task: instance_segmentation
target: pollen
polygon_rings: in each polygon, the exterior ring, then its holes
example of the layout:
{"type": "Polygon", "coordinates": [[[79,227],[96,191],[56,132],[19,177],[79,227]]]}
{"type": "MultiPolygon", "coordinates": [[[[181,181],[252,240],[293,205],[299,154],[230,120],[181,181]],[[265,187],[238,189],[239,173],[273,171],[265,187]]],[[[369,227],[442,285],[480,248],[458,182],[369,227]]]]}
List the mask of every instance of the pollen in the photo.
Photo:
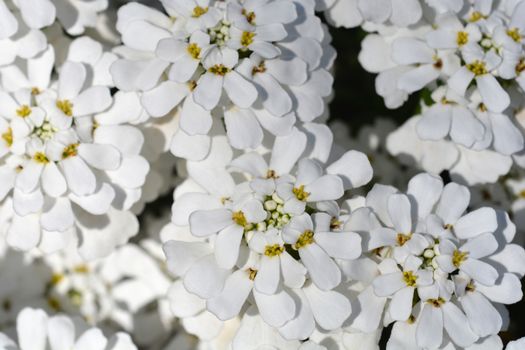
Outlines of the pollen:
{"type": "Polygon", "coordinates": [[[488,71],[485,63],[479,60],[477,60],[471,63],[466,66],[468,70],[469,70],[477,76],[484,75],[488,73],[488,71]]]}
{"type": "Polygon", "coordinates": [[[463,31],[459,31],[457,34],[456,43],[457,41],[458,46],[462,46],[468,43],[469,38],[469,34],[468,33],[463,31]]]}
{"type": "Polygon", "coordinates": [[[208,11],[208,7],[205,7],[197,6],[193,9],[192,16],[194,18],[198,18],[207,13],[208,11]]]}
{"type": "Polygon", "coordinates": [[[78,148],[79,144],[71,144],[64,148],[64,149],[62,153],[62,158],[65,159],[79,155],[78,154],[78,148]]]}
{"type": "Polygon", "coordinates": [[[515,41],[515,42],[520,43],[522,39],[522,36],[518,28],[507,29],[506,33],[509,37],[515,41]]]}
{"type": "Polygon", "coordinates": [[[57,108],[61,110],[64,114],[70,117],[73,115],[73,104],[68,100],[57,100],[56,105],[57,108]]]}
{"type": "Polygon", "coordinates": [[[196,43],[192,43],[188,45],[187,50],[187,51],[192,58],[195,59],[200,59],[201,49],[196,43]]]}
{"type": "Polygon", "coordinates": [[[252,11],[249,12],[244,9],[243,8],[241,12],[244,17],[245,17],[248,22],[249,23],[253,25],[255,24],[256,14],[252,11]]]}
{"type": "Polygon", "coordinates": [[[254,40],[252,39],[256,36],[255,32],[244,31],[242,34],[241,39],[241,45],[245,47],[247,47],[252,44],[254,40]]]}
{"type": "Polygon", "coordinates": [[[187,83],[188,85],[188,87],[190,91],[194,91],[197,86],[197,82],[195,80],[191,80],[187,83]]]}
{"type": "Polygon", "coordinates": [[[307,230],[300,235],[293,247],[296,251],[307,246],[314,243],[314,232],[309,230],[307,230]]]}
{"type": "Polygon", "coordinates": [[[33,158],[37,163],[44,164],[48,164],[49,162],[49,160],[45,154],[41,152],[36,152],[33,158]]]}
{"type": "Polygon", "coordinates": [[[516,66],[516,71],[517,75],[519,75],[523,72],[525,72],[525,58],[522,58],[518,63],[516,66]]]}
{"type": "Polygon", "coordinates": [[[398,246],[402,246],[411,239],[412,234],[408,234],[398,233],[396,239],[396,243],[397,241],[398,246]]]}
{"type": "Polygon", "coordinates": [[[335,217],[332,217],[331,221],[330,222],[330,229],[333,230],[337,230],[341,228],[342,222],[335,217]]]}
{"type": "Polygon", "coordinates": [[[56,311],[60,311],[61,307],[60,302],[57,298],[53,297],[49,297],[47,301],[50,308],[56,311]]]}
{"type": "Polygon", "coordinates": [[[89,271],[89,267],[87,265],[83,264],[82,264],[74,267],[73,270],[75,273],[82,274],[87,274],[89,271]]]}
{"type": "Polygon", "coordinates": [[[232,70],[222,64],[216,64],[208,69],[209,72],[216,75],[223,76],[224,76],[232,70]]]}
{"type": "Polygon", "coordinates": [[[277,175],[275,171],[270,169],[270,170],[267,171],[267,173],[266,178],[269,179],[276,179],[277,177],[277,175]]]}
{"type": "Polygon", "coordinates": [[[243,212],[241,211],[237,211],[232,213],[232,220],[238,225],[242,227],[246,227],[248,224],[247,220],[243,212]]]}
{"type": "Polygon", "coordinates": [[[440,70],[441,69],[443,68],[443,60],[437,56],[434,57],[434,62],[433,67],[440,70]]]}
{"type": "Polygon", "coordinates": [[[456,250],[453,252],[452,261],[453,265],[457,268],[459,268],[464,261],[468,258],[468,252],[462,252],[458,250],[456,250]]]}
{"type": "Polygon", "coordinates": [[[32,112],[31,108],[27,105],[22,105],[21,107],[16,110],[17,115],[22,118],[24,118],[28,117],[31,113],[32,112]]]}
{"type": "Polygon", "coordinates": [[[442,227],[446,230],[450,230],[453,229],[453,225],[451,224],[446,224],[442,227]]]}
{"type": "Polygon", "coordinates": [[[470,23],[471,22],[476,22],[482,19],[486,19],[486,16],[482,14],[482,13],[478,11],[473,11],[469,18],[470,23]]]}
{"type": "Polygon", "coordinates": [[[248,275],[250,280],[254,281],[257,275],[258,271],[254,269],[250,268],[247,271],[248,275]]]}
{"type": "Polygon", "coordinates": [[[436,299],[430,299],[426,302],[436,308],[440,308],[445,302],[446,301],[442,298],[440,297],[436,299]]]}
{"type": "Polygon", "coordinates": [[[403,279],[406,285],[410,287],[416,287],[417,277],[412,271],[406,271],[404,272],[403,273],[403,279]]]}
{"type": "Polygon", "coordinates": [[[49,283],[52,285],[56,285],[60,283],[64,278],[65,277],[64,275],[59,273],[54,273],[56,274],[53,274],[49,283]]]}
{"type": "Polygon", "coordinates": [[[273,257],[280,256],[284,251],[284,247],[279,245],[280,244],[275,244],[273,245],[269,245],[265,247],[265,251],[264,254],[269,257],[273,257]]]}
{"type": "Polygon", "coordinates": [[[33,87],[31,90],[31,94],[34,96],[38,95],[42,92],[41,91],[38,87],[33,87]]]}
{"type": "Polygon", "coordinates": [[[301,201],[306,202],[310,194],[310,193],[305,191],[304,188],[306,186],[302,185],[301,186],[293,188],[293,190],[292,191],[296,198],[301,201]]]}
{"type": "Polygon", "coordinates": [[[252,72],[252,76],[257,74],[258,73],[262,73],[266,72],[265,62],[261,62],[258,66],[253,67],[252,72]]]}
{"type": "Polygon", "coordinates": [[[11,128],[7,128],[9,129],[4,133],[1,136],[2,138],[6,143],[8,147],[11,147],[13,143],[13,137],[12,130],[11,128]]]}

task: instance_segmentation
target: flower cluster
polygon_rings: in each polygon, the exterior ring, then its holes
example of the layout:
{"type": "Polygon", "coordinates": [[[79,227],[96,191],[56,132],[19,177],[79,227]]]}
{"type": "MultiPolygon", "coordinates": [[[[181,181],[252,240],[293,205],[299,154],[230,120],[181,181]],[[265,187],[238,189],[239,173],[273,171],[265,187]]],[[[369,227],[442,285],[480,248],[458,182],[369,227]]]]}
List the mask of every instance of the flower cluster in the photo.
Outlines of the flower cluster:
{"type": "Polygon", "coordinates": [[[196,350],[419,350],[521,350],[525,345],[515,332],[521,325],[512,306],[523,299],[521,280],[525,275],[525,137],[525,0],[0,0],[0,349],[50,350],[196,350]],[[344,113],[328,106],[334,95],[334,76],[355,62],[375,75],[375,89],[388,109],[406,108],[403,120],[387,113],[362,125],[353,106],[344,113]],[[336,55],[329,26],[364,29],[360,54],[335,62],[336,55]]]}

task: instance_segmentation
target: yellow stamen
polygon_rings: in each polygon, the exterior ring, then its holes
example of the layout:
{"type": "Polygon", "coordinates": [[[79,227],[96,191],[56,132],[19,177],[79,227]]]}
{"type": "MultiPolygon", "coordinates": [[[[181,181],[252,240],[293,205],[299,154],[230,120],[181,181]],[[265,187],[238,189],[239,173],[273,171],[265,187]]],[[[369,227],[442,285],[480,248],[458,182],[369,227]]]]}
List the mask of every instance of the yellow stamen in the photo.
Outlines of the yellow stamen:
{"type": "Polygon", "coordinates": [[[453,252],[452,261],[453,265],[457,268],[459,268],[464,261],[468,258],[468,252],[462,252],[458,250],[456,250],[453,252]]]}
{"type": "Polygon", "coordinates": [[[242,9],[242,16],[243,14],[248,22],[248,23],[253,24],[251,25],[255,24],[256,14],[252,11],[249,12],[244,9],[242,9]]]}
{"type": "Polygon", "coordinates": [[[407,271],[403,272],[403,279],[406,285],[410,287],[415,287],[416,285],[417,279],[418,277],[411,271],[407,271]]]}
{"type": "Polygon", "coordinates": [[[37,163],[44,164],[48,164],[49,162],[49,160],[45,154],[41,152],[36,152],[33,158],[37,163]]]}
{"type": "Polygon", "coordinates": [[[17,115],[22,118],[25,118],[30,115],[32,111],[30,107],[27,105],[22,105],[21,107],[16,110],[17,115]]]}
{"type": "Polygon", "coordinates": [[[525,72],[525,58],[522,58],[518,63],[516,66],[516,71],[517,75],[519,75],[523,72],[525,72]]]}
{"type": "Polygon", "coordinates": [[[196,43],[192,43],[188,45],[187,50],[191,57],[195,59],[200,59],[201,49],[196,43]]]}
{"type": "Polygon", "coordinates": [[[436,308],[440,308],[445,302],[446,301],[442,298],[440,297],[436,299],[430,299],[426,302],[429,304],[435,307],[436,308]]]}
{"type": "Polygon", "coordinates": [[[241,44],[243,47],[247,47],[251,44],[252,44],[254,40],[252,39],[256,36],[255,32],[251,32],[245,31],[242,33],[241,40],[241,44]]]}
{"type": "Polygon", "coordinates": [[[518,28],[511,28],[513,29],[508,29],[506,32],[508,36],[514,40],[515,42],[520,43],[522,39],[522,36],[518,28]]]}
{"type": "Polygon", "coordinates": [[[62,274],[60,274],[56,273],[58,274],[53,274],[51,278],[50,284],[52,285],[56,285],[60,283],[63,280],[65,276],[62,274]]]}
{"type": "Polygon", "coordinates": [[[307,230],[300,235],[293,247],[296,250],[300,249],[314,243],[314,232],[309,230],[307,230]]]}
{"type": "Polygon", "coordinates": [[[265,62],[264,61],[259,64],[259,65],[254,67],[252,70],[252,75],[256,75],[258,73],[262,73],[266,72],[265,62]]]}
{"type": "Polygon", "coordinates": [[[242,227],[246,227],[248,224],[247,220],[243,212],[241,211],[237,211],[232,213],[232,220],[238,225],[242,227]]]}
{"type": "Polygon", "coordinates": [[[284,247],[279,245],[280,244],[273,244],[275,245],[267,246],[266,245],[265,250],[264,254],[269,257],[273,257],[281,255],[284,251],[284,247]]]}
{"type": "Polygon", "coordinates": [[[85,274],[89,272],[89,267],[87,265],[83,264],[82,265],[78,265],[73,268],[74,273],[85,274]]]}
{"type": "Polygon", "coordinates": [[[469,34],[468,33],[463,31],[459,31],[457,34],[457,38],[456,41],[458,45],[458,46],[462,46],[468,43],[469,38],[469,34]]]}
{"type": "Polygon", "coordinates": [[[222,64],[216,64],[208,69],[209,72],[213,74],[223,76],[230,72],[232,70],[222,64]]]}
{"type": "Polygon", "coordinates": [[[303,185],[301,185],[301,186],[293,188],[292,192],[296,197],[297,199],[301,201],[306,202],[310,194],[304,190],[305,186],[303,185]]]}
{"type": "Polygon", "coordinates": [[[63,152],[62,153],[62,158],[65,159],[79,155],[78,154],[78,148],[79,144],[78,143],[76,144],[71,144],[64,148],[63,152]]]}
{"type": "Polygon", "coordinates": [[[398,233],[396,239],[396,243],[397,241],[398,246],[402,246],[411,239],[412,234],[408,234],[398,233]]]}
{"type": "Polygon", "coordinates": [[[248,275],[250,280],[254,281],[257,275],[257,273],[258,271],[254,269],[250,268],[247,271],[248,275]]]}
{"type": "Polygon", "coordinates": [[[482,19],[486,19],[487,17],[480,12],[478,11],[474,11],[471,15],[469,19],[470,22],[476,22],[482,19]]]}
{"type": "Polygon", "coordinates": [[[60,302],[57,298],[51,297],[50,296],[47,301],[50,308],[56,311],[60,311],[61,307],[60,302]]]}
{"type": "Polygon", "coordinates": [[[466,66],[468,70],[469,70],[477,76],[483,75],[488,73],[488,71],[484,62],[477,60],[471,63],[466,66]]]}
{"type": "Polygon", "coordinates": [[[197,6],[193,9],[192,16],[194,18],[198,18],[203,15],[207,13],[208,11],[208,7],[203,7],[197,6]]]}
{"type": "Polygon", "coordinates": [[[4,133],[1,136],[2,138],[6,143],[8,147],[11,147],[13,143],[13,137],[12,130],[11,128],[7,128],[9,129],[4,133]]]}
{"type": "Polygon", "coordinates": [[[64,114],[70,117],[73,115],[73,104],[68,100],[57,100],[56,105],[57,108],[61,110],[64,114]]]}

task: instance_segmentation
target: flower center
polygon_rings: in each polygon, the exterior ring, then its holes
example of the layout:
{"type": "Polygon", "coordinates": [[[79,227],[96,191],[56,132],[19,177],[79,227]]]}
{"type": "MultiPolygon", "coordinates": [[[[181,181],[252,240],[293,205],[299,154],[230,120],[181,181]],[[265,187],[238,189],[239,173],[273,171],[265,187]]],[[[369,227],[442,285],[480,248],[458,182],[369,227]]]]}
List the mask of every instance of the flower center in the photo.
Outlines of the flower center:
{"type": "Polygon", "coordinates": [[[43,141],[45,141],[51,139],[58,129],[53,126],[48,120],[45,120],[40,127],[35,127],[33,131],[33,135],[35,135],[43,141]]]}
{"type": "Polygon", "coordinates": [[[406,285],[410,287],[412,287],[416,286],[417,278],[417,276],[411,271],[407,271],[403,272],[403,279],[406,285]]]}
{"type": "Polygon", "coordinates": [[[209,72],[216,75],[223,76],[224,76],[232,70],[222,64],[216,64],[208,69],[209,72]]]}
{"type": "Polygon", "coordinates": [[[292,191],[293,193],[299,201],[301,201],[306,202],[310,194],[311,193],[307,192],[304,190],[305,186],[303,185],[302,185],[298,187],[294,187],[292,191]]]}
{"type": "Polygon", "coordinates": [[[44,153],[40,152],[36,152],[33,157],[34,161],[38,162],[36,163],[44,164],[44,165],[49,163],[49,159],[48,158],[44,153]]]}
{"type": "Polygon", "coordinates": [[[32,112],[31,108],[27,105],[22,105],[21,107],[16,110],[17,115],[22,118],[24,118],[28,117],[31,113],[32,112]]]}
{"type": "Polygon", "coordinates": [[[468,252],[462,252],[458,250],[456,250],[453,252],[452,261],[453,265],[457,268],[459,268],[464,261],[468,258],[468,252]]]}
{"type": "Polygon", "coordinates": [[[519,28],[511,28],[513,29],[508,29],[506,32],[508,36],[514,40],[515,42],[520,43],[522,38],[522,36],[520,33],[519,28]]]}
{"type": "Polygon", "coordinates": [[[459,31],[457,34],[457,38],[456,41],[458,45],[458,46],[462,46],[468,43],[469,35],[468,33],[463,31],[459,31]]]}
{"type": "Polygon", "coordinates": [[[265,247],[265,251],[264,254],[269,257],[273,257],[281,255],[284,251],[285,250],[283,246],[278,245],[280,244],[275,244],[273,245],[269,245],[265,247]]]}
{"type": "Polygon", "coordinates": [[[488,71],[484,62],[479,60],[477,60],[471,63],[466,66],[468,70],[469,70],[477,76],[483,75],[488,73],[488,71]]]}
{"type": "Polygon", "coordinates": [[[472,22],[476,22],[482,19],[486,19],[486,16],[482,14],[482,13],[478,11],[474,11],[470,16],[469,21],[472,22]]]}
{"type": "Polygon", "coordinates": [[[397,241],[398,246],[402,246],[411,239],[412,234],[410,233],[408,234],[398,233],[396,239],[396,243],[397,241]]]}
{"type": "Polygon", "coordinates": [[[256,75],[258,73],[262,73],[266,72],[265,62],[261,62],[258,66],[253,67],[252,71],[252,75],[256,75]]]}
{"type": "Polygon", "coordinates": [[[241,12],[244,17],[245,15],[245,17],[248,22],[249,23],[253,25],[255,24],[256,14],[252,11],[249,12],[244,9],[243,8],[241,12]]]}
{"type": "Polygon", "coordinates": [[[307,246],[314,243],[314,232],[309,230],[307,230],[300,235],[293,247],[296,251],[307,246]]]}
{"type": "Polygon", "coordinates": [[[243,47],[247,47],[251,44],[252,44],[254,40],[252,39],[256,36],[255,32],[244,31],[242,34],[241,39],[241,44],[243,47]]]}
{"type": "Polygon", "coordinates": [[[220,22],[213,28],[208,29],[208,33],[210,37],[211,44],[215,44],[219,46],[220,47],[224,46],[229,39],[230,39],[230,28],[231,24],[228,22],[224,20],[220,22]]]}
{"type": "Polygon", "coordinates": [[[248,275],[249,279],[253,281],[254,281],[257,275],[258,271],[254,269],[250,268],[245,271],[249,274],[248,275]]]}
{"type": "Polygon", "coordinates": [[[284,212],[284,206],[283,208],[284,201],[275,193],[270,197],[269,195],[266,199],[263,205],[267,213],[267,219],[256,226],[259,231],[265,231],[269,229],[274,228],[280,229],[290,221],[290,216],[284,212]]]}
{"type": "Polygon", "coordinates": [[[65,115],[71,117],[73,114],[73,104],[68,100],[57,100],[56,105],[56,107],[62,111],[65,115]]]}
{"type": "Polygon", "coordinates": [[[426,302],[436,308],[440,308],[445,302],[446,301],[442,298],[440,297],[436,299],[430,299],[426,302]]]}
{"type": "Polygon", "coordinates": [[[7,128],[9,129],[4,133],[1,136],[2,138],[6,143],[8,147],[11,147],[13,143],[13,137],[12,130],[11,128],[7,128]]]}
{"type": "Polygon", "coordinates": [[[71,144],[64,148],[63,152],[62,153],[62,158],[65,159],[79,155],[78,154],[78,148],[79,144],[78,143],[76,144],[71,144]]]}
{"type": "Polygon", "coordinates": [[[187,48],[187,50],[190,55],[193,59],[200,59],[201,49],[196,43],[190,43],[187,48]]]}
{"type": "Polygon", "coordinates": [[[205,7],[197,6],[193,9],[192,16],[194,18],[198,18],[203,15],[207,13],[208,11],[208,7],[205,7]]]}

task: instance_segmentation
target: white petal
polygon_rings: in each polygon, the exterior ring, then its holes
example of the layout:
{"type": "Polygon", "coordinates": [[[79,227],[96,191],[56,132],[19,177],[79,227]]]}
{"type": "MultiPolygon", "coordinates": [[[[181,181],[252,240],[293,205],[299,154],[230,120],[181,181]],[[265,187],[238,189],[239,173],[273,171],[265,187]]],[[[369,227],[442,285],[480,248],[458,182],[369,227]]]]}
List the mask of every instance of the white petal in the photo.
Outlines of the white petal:
{"type": "Polygon", "coordinates": [[[227,134],[232,147],[239,149],[254,149],[261,145],[264,134],[255,116],[251,111],[252,110],[233,108],[224,113],[224,119],[226,126],[227,134]]]}
{"type": "Polygon", "coordinates": [[[365,154],[357,151],[348,151],[338,160],[327,167],[327,173],[330,174],[339,175],[343,180],[345,189],[361,187],[366,184],[372,179],[373,173],[372,167],[368,158],[365,154]]]}
{"type": "Polygon", "coordinates": [[[42,186],[45,193],[50,196],[55,198],[60,196],[66,192],[67,188],[66,180],[54,162],[51,162],[45,166],[42,175],[42,186]]]}
{"type": "Polygon", "coordinates": [[[412,218],[411,205],[409,200],[407,196],[403,194],[392,194],[388,199],[388,210],[394,227],[398,233],[402,233],[407,234],[412,232],[412,218]]]}
{"type": "Polygon", "coordinates": [[[450,302],[446,302],[442,307],[443,311],[443,316],[444,326],[448,334],[455,344],[462,347],[466,347],[472,345],[478,338],[478,336],[474,334],[469,325],[468,320],[462,312],[454,303],[450,302]]]}
{"type": "Polygon", "coordinates": [[[315,240],[330,256],[335,258],[352,260],[358,258],[361,254],[361,238],[357,233],[349,232],[319,232],[315,234],[315,240]]]}
{"type": "Polygon", "coordinates": [[[50,345],[53,350],[68,350],[72,349],[74,344],[75,338],[75,327],[71,319],[65,316],[56,316],[49,319],[48,324],[48,336],[50,345]]]}
{"type": "Polygon", "coordinates": [[[75,62],[67,61],[62,66],[59,77],[59,89],[58,94],[59,98],[65,100],[69,100],[73,99],[78,96],[83,87],[86,77],[87,72],[83,64],[75,62]]]}
{"type": "Polygon", "coordinates": [[[337,286],[341,281],[341,273],[338,266],[334,262],[318,245],[314,243],[300,249],[299,254],[303,263],[307,269],[313,282],[322,290],[330,290],[337,286]]]}
{"type": "Polygon", "coordinates": [[[416,339],[418,347],[424,348],[437,349],[441,345],[443,337],[443,314],[441,308],[436,308],[430,305],[425,305],[419,319],[416,332],[416,339]]]}
{"type": "Polygon", "coordinates": [[[113,102],[110,92],[109,88],[100,86],[94,86],[87,89],[81,93],[77,97],[72,100],[73,108],[73,114],[76,116],[84,116],[103,111],[110,107],[113,102]]]}
{"type": "MultiPolygon", "coordinates": [[[[74,349],[77,350],[104,350],[108,342],[106,338],[103,334],[101,330],[96,328],[91,328],[79,336],[75,344],[74,349]]],[[[118,350],[125,350],[119,347],[118,350]]]]}
{"type": "Polygon", "coordinates": [[[169,81],[164,81],[156,87],[144,93],[141,98],[142,104],[149,114],[155,117],[160,117],[166,115],[188,95],[189,89],[186,84],[181,84],[169,81]]]}
{"type": "Polygon", "coordinates": [[[418,218],[425,218],[430,214],[441,195],[443,188],[443,182],[440,177],[432,175],[426,173],[422,173],[413,177],[409,182],[407,193],[410,197],[415,199],[417,203],[418,218]]]}
{"type": "Polygon", "coordinates": [[[498,333],[501,329],[502,325],[502,318],[494,306],[480,293],[477,292],[468,293],[460,299],[461,305],[467,316],[472,329],[478,336],[483,337],[498,333]]]}
{"type": "Polygon", "coordinates": [[[25,23],[31,28],[39,29],[44,27],[49,26],[55,21],[56,10],[54,4],[48,0],[44,0],[36,2],[29,0],[21,0],[17,2],[20,9],[25,23]]]}
{"type": "Polygon", "coordinates": [[[408,287],[402,289],[395,293],[391,301],[389,311],[391,316],[393,320],[406,321],[410,317],[412,310],[413,297],[414,293],[414,288],[408,287]]]}
{"type": "Polygon", "coordinates": [[[481,76],[476,77],[476,82],[484,103],[489,110],[499,113],[505,110],[510,104],[510,98],[506,91],[504,90],[494,76],[490,74],[486,74],[481,76]]]}
{"type": "Polygon", "coordinates": [[[255,287],[258,292],[269,295],[275,294],[279,286],[280,276],[280,261],[278,257],[271,257],[263,256],[261,259],[261,265],[258,271],[257,275],[255,279],[255,287]]]}
{"type": "Polygon", "coordinates": [[[44,209],[40,221],[43,229],[50,231],[64,231],[68,229],[74,225],[75,218],[73,213],[69,199],[65,198],[58,198],[53,205],[49,210],[44,209]]]}
{"type": "Polygon", "coordinates": [[[319,289],[315,285],[311,285],[303,290],[308,299],[312,312],[316,321],[319,326],[326,330],[334,330],[340,327],[350,315],[352,310],[351,305],[347,297],[335,291],[323,291],[319,289]]]}
{"type": "Polygon", "coordinates": [[[199,80],[197,86],[194,91],[193,94],[195,102],[207,110],[212,110],[219,102],[222,92],[223,81],[223,77],[210,73],[204,73],[199,80]]]}
{"type": "Polygon", "coordinates": [[[48,320],[46,313],[42,310],[37,310],[29,308],[26,308],[21,311],[17,318],[17,327],[18,341],[21,350],[42,350],[46,349],[47,324],[48,320]]]}
{"type": "Polygon", "coordinates": [[[214,297],[220,294],[224,287],[225,282],[230,273],[229,270],[219,268],[216,263],[213,255],[209,255],[201,259],[190,268],[184,277],[184,286],[189,292],[193,293],[202,298],[207,299],[214,297]]]}
{"type": "Polygon", "coordinates": [[[457,236],[462,239],[466,239],[474,237],[487,232],[494,232],[498,226],[496,213],[493,208],[484,207],[471,212],[459,219],[454,226],[454,230],[457,236]]]}
{"type": "Polygon", "coordinates": [[[208,300],[206,304],[209,311],[222,320],[227,320],[237,316],[245,303],[253,287],[253,283],[249,278],[248,272],[240,270],[238,270],[228,277],[225,283],[224,288],[220,294],[208,300]]]}
{"type": "Polygon", "coordinates": [[[60,164],[65,176],[69,189],[75,194],[80,196],[92,194],[95,191],[97,182],[95,176],[91,170],[79,156],[73,156],[61,161],[60,164]]]}
{"type": "Polygon", "coordinates": [[[474,259],[469,258],[461,264],[460,269],[465,273],[478,282],[482,284],[487,286],[491,286],[495,283],[499,276],[499,275],[496,269],[487,263],[474,259]]]}
{"type": "Polygon", "coordinates": [[[90,165],[98,169],[105,170],[115,170],[120,166],[121,158],[120,152],[114,147],[110,145],[90,144],[81,144],[78,148],[78,154],[90,165]]]}
{"type": "Polygon", "coordinates": [[[468,206],[470,201],[470,193],[467,187],[459,185],[455,183],[450,183],[445,186],[439,203],[436,212],[443,220],[445,224],[454,224],[461,216],[468,206]]]}
{"type": "Polygon", "coordinates": [[[231,211],[224,209],[216,209],[214,210],[202,210],[196,211],[190,215],[190,227],[192,234],[193,234],[199,237],[206,236],[216,233],[234,222],[232,220],[232,215],[231,211]]]}
{"type": "Polygon", "coordinates": [[[104,183],[98,191],[91,195],[82,196],[78,196],[72,193],[68,196],[73,202],[77,204],[85,210],[90,213],[94,215],[102,215],[107,213],[116,195],[115,191],[111,185],[104,183]]]}
{"type": "Polygon", "coordinates": [[[224,88],[230,99],[235,105],[241,108],[247,108],[251,106],[255,101],[257,99],[258,93],[253,84],[242,77],[239,73],[233,71],[225,76],[224,81],[224,88]]]}
{"type": "Polygon", "coordinates": [[[267,295],[257,292],[257,290],[253,290],[253,295],[261,316],[266,323],[273,327],[281,327],[295,316],[296,308],[294,300],[290,295],[283,291],[272,295],[267,295]]]}
{"type": "Polygon", "coordinates": [[[218,266],[225,269],[229,269],[233,267],[236,263],[238,259],[239,253],[239,249],[240,243],[244,233],[244,228],[240,226],[235,224],[231,224],[231,225],[220,231],[216,238],[215,243],[215,256],[218,266]]]}

